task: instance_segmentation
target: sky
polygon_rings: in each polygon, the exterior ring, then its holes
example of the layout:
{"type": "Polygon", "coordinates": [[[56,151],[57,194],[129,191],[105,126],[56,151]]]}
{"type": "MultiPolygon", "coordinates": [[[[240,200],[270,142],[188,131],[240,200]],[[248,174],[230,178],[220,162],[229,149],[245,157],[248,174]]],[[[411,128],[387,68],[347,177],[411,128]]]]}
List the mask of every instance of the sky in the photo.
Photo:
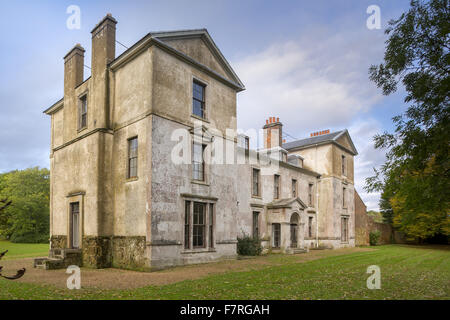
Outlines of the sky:
{"type": "MultiPolygon", "coordinates": [[[[359,154],[355,159],[355,186],[368,208],[378,210],[379,193],[368,194],[364,189],[365,179],[373,174],[373,168],[383,164],[386,151],[373,148],[373,136],[384,131],[393,131],[392,117],[405,111],[404,90],[400,88],[395,94],[385,97],[368,76],[368,66],[383,62],[386,37],[384,31],[389,20],[397,18],[409,8],[409,0],[370,0],[258,1],[254,0],[128,1],[10,1],[0,0],[0,155],[0,173],[34,166],[49,167],[50,118],[41,112],[63,97],[63,56],[78,42],[86,49],[85,64],[90,65],[91,37],[90,30],[109,12],[118,20],[116,39],[128,48],[150,31],[206,28],[247,89],[238,94],[237,112],[238,128],[245,130],[261,128],[269,116],[279,117],[285,132],[296,139],[307,138],[311,132],[329,129],[333,131],[348,129],[359,154]],[[369,29],[365,23],[371,14],[366,11],[371,4],[380,7],[381,29],[369,29]],[[66,11],[71,4],[80,7],[80,29],[69,29],[66,23],[71,14],[66,11]]],[[[126,49],[117,43],[116,57],[126,49]]],[[[251,148],[258,148],[257,141],[251,141],[251,148]]],[[[85,78],[89,76],[89,69],[85,67],[85,78]]]]}

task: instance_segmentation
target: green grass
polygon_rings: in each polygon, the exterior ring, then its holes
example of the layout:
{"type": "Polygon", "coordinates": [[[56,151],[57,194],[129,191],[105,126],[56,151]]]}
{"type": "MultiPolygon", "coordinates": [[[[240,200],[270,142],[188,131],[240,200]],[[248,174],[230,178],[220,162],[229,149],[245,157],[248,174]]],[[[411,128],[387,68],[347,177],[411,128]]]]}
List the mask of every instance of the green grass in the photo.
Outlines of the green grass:
{"type": "Polygon", "coordinates": [[[49,244],[34,244],[12,243],[8,241],[4,240],[0,240],[0,252],[3,252],[8,249],[8,253],[1,259],[3,260],[24,258],[28,257],[47,256],[49,248],[49,244]]]}
{"type": "Polygon", "coordinates": [[[0,280],[0,299],[172,299],[449,299],[450,281],[450,250],[446,247],[418,247],[394,245],[380,246],[375,250],[325,258],[303,263],[295,263],[292,259],[275,258],[284,260],[286,265],[269,267],[259,270],[212,275],[199,280],[190,280],[162,286],[152,286],[130,290],[108,290],[90,289],[72,290],[0,280]],[[381,269],[381,290],[369,290],[366,286],[367,275],[366,270],[369,265],[378,265],[381,269]]]}

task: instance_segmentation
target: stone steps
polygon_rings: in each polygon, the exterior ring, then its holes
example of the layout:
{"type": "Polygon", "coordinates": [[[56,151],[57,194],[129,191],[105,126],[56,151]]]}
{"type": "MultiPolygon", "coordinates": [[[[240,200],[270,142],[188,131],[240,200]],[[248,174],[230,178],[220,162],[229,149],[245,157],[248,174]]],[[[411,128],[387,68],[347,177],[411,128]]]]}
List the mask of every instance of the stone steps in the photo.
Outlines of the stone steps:
{"type": "Polygon", "coordinates": [[[47,270],[60,269],[66,268],[70,265],[74,265],[81,266],[82,262],[81,250],[77,249],[52,249],[49,253],[49,257],[45,257],[35,258],[33,266],[35,268],[47,270]]]}

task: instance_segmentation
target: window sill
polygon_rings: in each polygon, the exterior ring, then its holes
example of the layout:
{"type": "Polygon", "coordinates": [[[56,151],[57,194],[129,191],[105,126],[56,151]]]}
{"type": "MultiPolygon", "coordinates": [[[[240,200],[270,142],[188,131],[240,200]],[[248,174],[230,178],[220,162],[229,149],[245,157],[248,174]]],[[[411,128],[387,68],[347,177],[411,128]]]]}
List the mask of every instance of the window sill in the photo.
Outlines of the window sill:
{"type": "Polygon", "coordinates": [[[77,129],[77,133],[79,133],[83,131],[87,130],[87,126],[85,126],[85,127],[77,129]]]}
{"type": "Polygon", "coordinates": [[[260,196],[252,195],[252,198],[258,199],[262,199],[262,197],[260,196]]]}
{"type": "Polygon", "coordinates": [[[210,121],[205,118],[203,118],[194,114],[191,114],[191,117],[197,119],[195,120],[199,120],[203,122],[210,123],[210,121]]]}
{"type": "Polygon", "coordinates": [[[204,181],[192,179],[191,182],[191,183],[196,184],[202,185],[209,186],[210,184],[204,181]]]}
{"type": "Polygon", "coordinates": [[[131,178],[127,178],[125,182],[130,182],[137,181],[140,179],[137,177],[133,177],[131,178]]]}
{"type": "Polygon", "coordinates": [[[207,253],[216,252],[215,248],[198,248],[200,249],[195,249],[185,250],[180,253],[182,254],[188,254],[203,253],[207,253]]]}

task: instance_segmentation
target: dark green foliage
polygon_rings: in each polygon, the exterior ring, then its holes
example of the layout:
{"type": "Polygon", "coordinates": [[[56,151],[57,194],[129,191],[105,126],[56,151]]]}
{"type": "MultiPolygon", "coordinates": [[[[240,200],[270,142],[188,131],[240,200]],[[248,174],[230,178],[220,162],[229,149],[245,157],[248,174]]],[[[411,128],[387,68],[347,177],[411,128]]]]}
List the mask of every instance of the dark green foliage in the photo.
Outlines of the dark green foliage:
{"type": "Polygon", "coordinates": [[[439,234],[450,234],[450,165],[449,157],[450,135],[450,79],[449,75],[450,67],[450,9],[448,0],[431,0],[427,2],[421,1],[411,1],[411,8],[396,20],[390,21],[386,33],[389,37],[386,43],[386,49],[383,63],[377,66],[372,66],[369,71],[370,77],[386,96],[396,91],[399,84],[404,86],[406,93],[405,102],[409,105],[406,112],[393,118],[395,133],[385,132],[374,137],[376,148],[387,149],[386,162],[375,172],[375,176],[367,179],[367,191],[382,191],[380,207],[385,221],[391,223],[408,237],[412,238],[423,239],[439,234]]]}
{"type": "Polygon", "coordinates": [[[381,235],[380,231],[377,230],[375,231],[370,232],[369,237],[369,242],[371,246],[376,246],[378,243],[381,235]]]}
{"type": "Polygon", "coordinates": [[[238,255],[255,256],[260,255],[262,251],[262,249],[260,241],[258,238],[254,238],[246,235],[241,238],[238,238],[237,249],[238,255]]]}
{"type": "Polygon", "coordinates": [[[23,170],[17,170],[2,174],[0,174],[0,199],[8,199],[12,203],[8,206],[0,211],[0,236],[15,242],[20,242],[37,243],[48,242],[49,234],[49,170],[36,167],[23,170]]]}

